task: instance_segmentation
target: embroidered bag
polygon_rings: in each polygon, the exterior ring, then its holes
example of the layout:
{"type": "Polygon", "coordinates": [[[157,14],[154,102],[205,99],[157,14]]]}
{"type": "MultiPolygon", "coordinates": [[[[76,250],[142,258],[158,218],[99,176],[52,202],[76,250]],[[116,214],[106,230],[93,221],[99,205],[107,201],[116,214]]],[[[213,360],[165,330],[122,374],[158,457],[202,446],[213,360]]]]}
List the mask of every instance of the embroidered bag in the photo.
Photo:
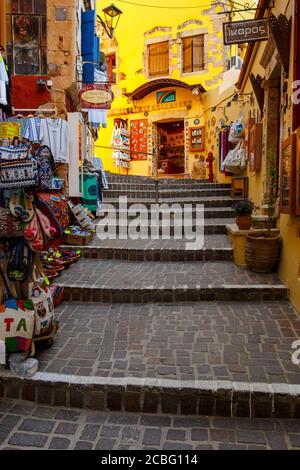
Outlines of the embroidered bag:
{"type": "Polygon", "coordinates": [[[19,237],[23,236],[24,232],[22,221],[18,219],[13,216],[8,208],[4,208],[0,207],[0,238],[4,238],[19,237]]]}
{"type": "Polygon", "coordinates": [[[0,145],[0,162],[7,161],[20,161],[28,159],[30,151],[30,145],[27,143],[21,143],[19,138],[15,137],[12,142],[12,145],[4,146],[5,145],[0,145]]]}
{"type": "Polygon", "coordinates": [[[0,266],[0,278],[2,278],[5,292],[5,300],[3,305],[0,305],[0,340],[5,341],[6,351],[8,353],[24,352],[29,350],[31,345],[33,336],[35,315],[33,302],[30,300],[18,300],[13,297],[3,271],[0,266]]]}
{"type": "Polygon", "coordinates": [[[37,151],[35,155],[35,159],[38,163],[39,181],[39,190],[52,190],[52,182],[54,174],[55,168],[54,158],[50,149],[47,145],[42,145],[37,151]]]}
{"type": "Polygon", "coordinates": [[[35,188],[38,184],[38,169],[37,162],[31,158],[32,159],[20,162],[8,162],[0,164],[0,189],[16,189],[28,187],[35,188]]]}
{"type": "Polygon", "coordinates": [[[35,315],[35,320],[34,335],[37,336],[42,335],[49,330],[55,319],[54,314],[54,306],[51,292],[49,288],[43,286],[37,281],[32,284],[32,291],[31,298],[34,305],[35,315]]]}
{"type": "Polygon", "coordinates": [[[57,192],[48,193],[46,192],[40,193],[39,191],[39,198],[45,202],[51,210],[59,223],[62,227],[64,229],[68,227],[70,223],[69,209],[66,197],[62,194],[57,192]]]}

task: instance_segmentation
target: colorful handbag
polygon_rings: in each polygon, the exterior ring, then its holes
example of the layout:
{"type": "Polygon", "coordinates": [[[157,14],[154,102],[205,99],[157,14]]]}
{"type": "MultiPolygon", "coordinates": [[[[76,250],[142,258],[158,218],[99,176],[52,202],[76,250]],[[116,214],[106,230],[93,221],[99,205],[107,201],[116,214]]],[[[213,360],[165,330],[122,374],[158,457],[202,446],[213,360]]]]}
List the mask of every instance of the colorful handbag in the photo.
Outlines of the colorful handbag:
{"type": "Polygon", "coordinates": [[[24,232],[22,221],[18,219],[13,216],[8,208],[1,208],[0,206],[0,238],[4,238],[19,237],[23,236],[24,232]]]}
{"type": "Polygon", "coordinates": [[[39,222],[43,232],[44,232],[44,236],[45,242],[43,246],[43,250],[47,250],[48,248],[58,246],[63,238],[63,231],[61,226],[52,211],[49,207],[43,200],[36,196],[35,201],[35,205],[39,212],[44,216],[45,220],[47,218],[49,222],[49,226],[47,230],[51,228],[51,233],[46,234],[45,228],[41,219],[39,219],[39,222]]]}
{"type": "Polygon", "coordinates": [[[43,286],[37,282],[32,283],[32,291],[31,298],[34,305],[35,315],[35,320],[34,335],[36,336],[43,335],[51,326],[55,319],[54,314],[54,305],[51,292],[48,288],[43,286]]]}
{"type": "Polygon", "coordinates": [[[30,151],[30,145],[27,143],[21,143],[19,138],[15,137],[12,142],[12,145],[7,146],[1,145],[0,148],[0,161],[20,161],[28,159],[30,151]]]}
{"type": "Polygon", "coordinates": [[[8,162],[0,164],[0,189],[15,189],[29,187],[33,188],[37,187],[38,183],[38,166],[36,161],[31,158],[30,160],[19,162],[8,162]]]}
{"type": "Polygon", "coordinates": [[[51,151],[49,147],[43,144],[37,151],[35,155],[35,159],[38,163],[39,181],[39,190],[52,190],[52,182],[54,174],[55,169],[55,165],[53,156],[51,151]]]}
{"type": "Polygon", "coordinates": [[[67,228],[70,222],[69,217],[69,209],[66,197],[60,193],[50,193],[42,192],[44,193],[39,192],[38,194],[40,199],[44,201],[48,206],[63,229],[67,228]]]}
{"type": "Polygon", "coordinates": [[[25,282],[32,274],[34,264],[33,259],[33,253],[27,244],[24,241],[23,236],[10,250],[7,266],[7,275],[8,279],[14,282],[25,282]]]}
{"type": "Polygon", "coordinates": [[[6,352],[11,353],[24,352],[29,350],[31,345],[34,331],[34,326],[35,316],[34,305],[31,300],[16,300],[12,295],[8,284],[2,269],[0,266],[0,276],[2,279],[4,287],[6,300],[3,305],[0,305],[0,340],[5,341],[6,352]]]}

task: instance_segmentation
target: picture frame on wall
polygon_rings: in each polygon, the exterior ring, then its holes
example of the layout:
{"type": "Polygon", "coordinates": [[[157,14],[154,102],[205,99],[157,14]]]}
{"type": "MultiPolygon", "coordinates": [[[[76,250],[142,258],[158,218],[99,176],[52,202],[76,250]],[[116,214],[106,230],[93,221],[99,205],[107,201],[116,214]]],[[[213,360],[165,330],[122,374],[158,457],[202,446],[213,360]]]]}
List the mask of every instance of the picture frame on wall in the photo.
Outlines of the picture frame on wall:
{"type": "Polygon", "coordinates": [[[189,130],[189,142],[190,152],[200,152],[205,151],[205,126],[200,126],[202,127],[191,127],[189,130]]]}

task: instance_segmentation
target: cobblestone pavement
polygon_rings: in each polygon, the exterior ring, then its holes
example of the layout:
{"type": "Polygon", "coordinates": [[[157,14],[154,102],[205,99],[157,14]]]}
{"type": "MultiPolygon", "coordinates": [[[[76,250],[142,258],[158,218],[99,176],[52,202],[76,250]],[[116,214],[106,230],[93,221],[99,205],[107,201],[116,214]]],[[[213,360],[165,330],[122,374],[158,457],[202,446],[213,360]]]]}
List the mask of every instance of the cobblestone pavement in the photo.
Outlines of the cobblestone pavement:
{"type": "Polygon", "coordinates": [[[60,318],[60,329],[53,347],[49,350],[40,351],[38,355],[40,371],[89,376],[136,377],[149,377],[184,380],[224,380],[300,384],[300,368],[291,363],[292,342],[300,338],[300,319],[288,302],[234,302],[203,302],[197,303],[172,305],[168,304],[113,304],[99,304],[65,303],[58,310],[60,318]]]}
{"type": "Polygon", "coordinates": [[[236,418],[181,417],[168,415],[148,415],[136,414],[104,413],[52,407],[37,406],[28,402],[4,401],[0,399],[0,449],[42,449],[61,450],[66,449],[89,450],[93,449],[102,450],[138,450],[142,449],[179,450],[271,450],[300,449],[300,422],[293,420],[284,420],[262,419],[253,420],[236,418]]]}
{"type": "Polygon", "coordinates": [[[59,284],[75,287],[100,287],[104,289],[110,289],[135,288],[140,289],[147,288],[158,289],[189,288],[224,287],[222,286],[272,285],[283,286],[277,274],[262,275],[235,266],[232,261],[210,262],[203,263],[193,262],[178,263],[170,262],[148,262],[97,260],[81,260],[63,273],[59,280],[59,284]]]}

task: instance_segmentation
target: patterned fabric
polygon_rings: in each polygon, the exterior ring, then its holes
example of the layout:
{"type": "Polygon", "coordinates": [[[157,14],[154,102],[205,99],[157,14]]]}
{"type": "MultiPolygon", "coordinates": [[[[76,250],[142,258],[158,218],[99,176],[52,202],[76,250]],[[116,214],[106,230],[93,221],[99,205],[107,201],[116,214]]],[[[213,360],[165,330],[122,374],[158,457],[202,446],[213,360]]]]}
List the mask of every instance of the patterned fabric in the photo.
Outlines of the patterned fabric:
{"type": "Polygon", "coordinates": [[[91,211],[96,211],[98,207],[98,181],[97,174],[87,173],[86,172],[83,176],[83,206],[87,208],[91,211]]]}
{"type": "Polygon", "coordinates": [[[52,211],[62,228],[66,229],[69,225],[69,210],[66,197],[62,194],[56,191],[51,193],[39,192],[38,194],[40,199],[47,203],[48,206],[52,211]]]}
{"type": "Polygon", "coordinates": [[[55,167],[53,156],[49,147],[45,145],[40,147],[36,153],[35,158],[38,164],[39,172],[39,189],[44,190],[52,190],[52,181],[54,173],[55,167]]]}
{"type": "Polygon", "coordinates": [[[35,160],[31,159],[31,160],[22,162],[8,163],[0,165],[0,189],[16,189],[28,187],[37,187],[38,183],[38,168],[37,164],[35,160]]]}
{"type": "Polygon", "coordinates": [[[28,144],[20,144],[16,145],[11,145],[7,146],[1,145],[0,148],[0,161],[12,161],[25,160],[28,158],[29,152],[29,148],[28,144]]]}
{"type": "Polygon", "coordinates": [[[19,237],[23,236],[24,232],[21,221],[18,219],[12,216],[9,209],[0,207],[0,238],[4,238],[19,237]]]}

